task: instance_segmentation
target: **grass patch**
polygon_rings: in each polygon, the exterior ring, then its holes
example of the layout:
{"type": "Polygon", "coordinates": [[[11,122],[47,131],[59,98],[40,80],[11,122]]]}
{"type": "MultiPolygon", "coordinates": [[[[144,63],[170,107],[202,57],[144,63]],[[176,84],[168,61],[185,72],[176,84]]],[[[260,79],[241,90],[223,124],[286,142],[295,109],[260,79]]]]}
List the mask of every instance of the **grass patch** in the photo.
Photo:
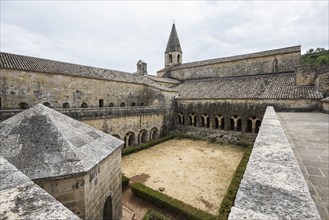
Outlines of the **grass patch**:
{"type": "Polygon", "coordinates": [[[144,216],[143,219],[144,220],[170,220],[170,218],[168,218],[160,213],[152,209],[147,209],[147,211],[144,216]]]}
{"type": "Polygon", "coordinates": [[[221,205],[219,209],[219,219],[223,219],[224,220],[228,219],[228,216],[234,203],[237,191],[238,191],[240,183],[243,177],[250,155],[252,151],[253,145],[251,144],[245,143],[241,143],[241,145],[239,146],[246,147],[246,150],[236,170],[228,188],[226,194],[221,203],[221,205]]]}
{"type": "Polygon", "coordinates": [[[183,216],[188,219],[195,220],[212,220],[216,219],[216,216],[196,208],[179,200],[173,198],[160,192],[154,190],[140,183],[135,183],[131,185],[131,189],[133,193],[137,196],[146,200],[161,208],[165,208],[175,213],[183,216]]]}

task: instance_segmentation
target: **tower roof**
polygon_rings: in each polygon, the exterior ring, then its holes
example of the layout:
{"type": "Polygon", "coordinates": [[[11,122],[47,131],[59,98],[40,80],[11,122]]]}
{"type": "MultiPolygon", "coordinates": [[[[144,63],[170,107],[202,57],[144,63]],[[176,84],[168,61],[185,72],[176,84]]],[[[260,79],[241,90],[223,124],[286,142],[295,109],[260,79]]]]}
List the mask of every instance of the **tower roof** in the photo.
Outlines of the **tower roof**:
{"type": "Polygon", "coordinates": [[[175,24],[173,24],[169,39],[167,45],[165,53],[174,52],[172,51],[177,51],[181,53],[182,53],[182,51],[179,40],[175,26],[175,24]]]}
{"type": "Polygon", "coordinates": [[[123,144],[122,141],[94,128],[84,124],[45,106],[40,103],[32,108],[24,111],[0,123],[0,155],[4,157],[31,179],[35,179],[51,177],[62,176],[87,172],[123,144]]]}

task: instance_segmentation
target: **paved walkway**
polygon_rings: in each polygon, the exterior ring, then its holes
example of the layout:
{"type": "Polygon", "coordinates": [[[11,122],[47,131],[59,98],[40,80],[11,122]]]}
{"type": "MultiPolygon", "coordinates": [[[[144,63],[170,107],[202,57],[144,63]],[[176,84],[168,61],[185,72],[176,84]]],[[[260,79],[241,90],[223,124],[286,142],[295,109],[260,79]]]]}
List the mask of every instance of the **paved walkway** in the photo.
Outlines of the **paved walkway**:
{"type": "Polygon", "coordinates": [[[329,149],[329,115],[321,113],[277,113],[282,124],[289,141],[292,145],[297,160],[300,166],[309,188],[311,195],[323,220],[329,220],[329,149]]]}

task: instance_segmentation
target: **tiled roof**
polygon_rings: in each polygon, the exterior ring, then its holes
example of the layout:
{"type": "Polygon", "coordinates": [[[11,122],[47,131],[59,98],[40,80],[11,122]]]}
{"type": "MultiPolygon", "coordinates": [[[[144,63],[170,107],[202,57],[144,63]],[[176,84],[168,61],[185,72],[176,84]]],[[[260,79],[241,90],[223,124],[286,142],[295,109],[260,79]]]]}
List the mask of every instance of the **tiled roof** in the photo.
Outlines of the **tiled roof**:
{"type": "Polygon", "coordinates": [[[182,53],[182,51],[179,40],[177,32],[175,26],[175,24],[173,24],[169,39],[167,45],[165,52],[165,53],[174,52],[172,51],[177,51],[181,53],[182,53]]]}
{"type": "Polygon", "coordinates": [[[179,80],[175,79],[167,78],[159,77],[151,75],[147,75],[146,77],[148,77],[148,78],[153,80],[157,82],[162,82],[166,83],[179,84],[180,82],[179,80]]]}
{"type": "Polygon", "coordinates": [[[160,72],[168,70],[175,70],[187,68],[191,68],[199,66],[212,65],[212,64],[228,62],[232,61],[241,60],[260,57],[267,56],[275,55],[277,54],[281,54],[293,52],[300,52],[300,46],[291,46],[293,47],[289,47],[271,50],[264,51],[253,53],[239,55],[226,57],[211,59],[199,61],[180,64],[177,65],[173,67],[168,67],[160,70],[157,72],[160,72]]]}
{"type": "Polygon", "coordinates": [[[188,80],[173,88],[178,90],[179,98],[184,99],[257,99],[302,99],[300,98],[309,99],[319,99],[323,98],[322,94],[316,90],[314,86],[295,86],[295,73],[290,72],[288,73],[259,75],[238,77],[217,78],[202,80],[188,80]]]}
{"type": "Polygon", "coordinates": [[[159,85],[153,81],[145,77],[125,72],[94,67],[87,66],[69,63],[51,60],[21,55],[2,52],[0,52],[0,68],[4,68],[36,72],[46,73],[67,75],[72,76],[92,78],[106,80],[117,81],[149,85],[163,90],[170,90],[172,89],[159,85]]]}
{"type": "Polygon", "coordinates": [[[36,179],[61,176],[87,172],[101,161],[118,149],[124,142],[114,137],[62,114],[41,104],[39,104],[33,107],[13,116],[10,118],[0,123],[0,155],[4,157],[26,175],[31,179],[36,179]]]}

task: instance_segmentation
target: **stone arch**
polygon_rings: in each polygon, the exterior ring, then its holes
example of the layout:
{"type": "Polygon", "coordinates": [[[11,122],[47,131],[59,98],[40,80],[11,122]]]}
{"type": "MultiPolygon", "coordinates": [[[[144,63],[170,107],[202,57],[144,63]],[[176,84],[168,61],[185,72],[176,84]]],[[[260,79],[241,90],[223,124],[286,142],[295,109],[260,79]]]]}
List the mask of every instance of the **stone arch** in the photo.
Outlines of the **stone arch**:
{"type": "Polygon", "coordinates": [[[48,102],[43,102],[42,104],[45,106],[50,108],[51,106],[52,105],[48,102]]]}
{"type": "Polygon", "coordinates": [[[86,102],[82,102],[81,107],[82,108],[88,108],[88,104],[86,102]]]}
{"type": "Polygon", "coordinates": [[[259,120],[256,120],[255,133],[258,133],[261,126],[261,120],[257,119],[259,120]]]}
{"type": "Polygon", "coordinates": [[[210,124],[210,120],[208,115],[206,113],[202,115],[201,118],[201,127],[204,127],[209,128],[210,124]]]}
{"type": "Polygon", "coordinates": [[[164,127],[161,127],[160,132],[160,137],[163,137],[167,135],[167,130],[166,126],[162,126],[164,127]]]}
{"type": "Polygon", "coordinates": [[[104,204],[103,213],[103,220],[113,220],[113,210],[112,197],[110,196],[108,196],[104,204]]]}
{"type": "Polygon", "coordinates": [[[184,125],[184,115],[181,111],[181,113],[178,113],[178,124],[180,125],[184,125]]]}
{"type": "Polygon", "coordinates": [[[132,101],[131,106],[136,106],[136,104],[137,103],[133,102],[132,101]]]}
{"type": "Polygon", "coordinates": [[[222,115],[218,115],[214,117],[214,128],[217,129],[224,129],[224,117],[222,115]]]}
{"type": "Polygon", "coordinates": [[[114,107],[114,103],[110,102],[112,103],[109,103],[109,107],[114,107]]]}
{"type": "Polygon", "coordinates": [[[121,139],[119,135],[117,134],[113,134],[112,136],[116,138],[121,139]]]}
{"type": "Polygon", "coordinates": [[[125,145],[125,147],[130,147],[136,145],[136,141],[135,134],[134,132],[129,132],[125,135],[124,139],[125,145]]]}
{"type": "Polygon", "coordinates": [[[171,64],[173,62],[173,58],[172,54],[169,54],[169,63],[171,64]]]}
{"type": "Polygon", "coordinates": [[[237,119],[237,131],[242,131],[242,121],[239,117],[239,119],[237,119]]]}
{"type": "Polygon", "coordinates": [[[147,141],[147,131],[144,129],[140,131],[138,135],[138,143],[146,143],[147,141]]]}
{"type": "Polygon", "coordinates": [[[22,109],[28,109],[30,107],[28,103],[24,102],[20,102],[19,104],[19,108],[22,109]]]}
{"type": "Polygon", "coordinates": [[[247,122],[246,132],[249,133],[251,133],[253,129],[252,130],[253,126],[253,121],[250,119],[248,119],[247,122]]]}
{"type": "Polygon", "coordinates": [[[189,125],[192,126],[196,126],[196,115],[194,113],[190,113],[192,114],[189,114],[189,125]]]}
{"type": "Polygon", "coordinates": [[[123,101],[120,105],[120,107],[125,107],[125,103],[123,101]]]}
{"type": "Polygon", "coordinates": [[[70,104],[68,102],[64,102],[62,105],[63,108],[70,108],[70,104]]]}
{"type": "Polygon", "coordinates": [[[150,140],[154,140],[158,138],[158,129],[155,127],[153,127],[150,132],[150,140]]]}
{"type": "Polygon", "coordinates": [[[140,106],[144,106],[144,103],[142,102],[141,101],[140,106]]]}
{"type": "Polygon", "coordinates": [[[180,59],[181,57],[179,53],[177,56],[177,61],[178,65],[180,63],[180,59]]]}

